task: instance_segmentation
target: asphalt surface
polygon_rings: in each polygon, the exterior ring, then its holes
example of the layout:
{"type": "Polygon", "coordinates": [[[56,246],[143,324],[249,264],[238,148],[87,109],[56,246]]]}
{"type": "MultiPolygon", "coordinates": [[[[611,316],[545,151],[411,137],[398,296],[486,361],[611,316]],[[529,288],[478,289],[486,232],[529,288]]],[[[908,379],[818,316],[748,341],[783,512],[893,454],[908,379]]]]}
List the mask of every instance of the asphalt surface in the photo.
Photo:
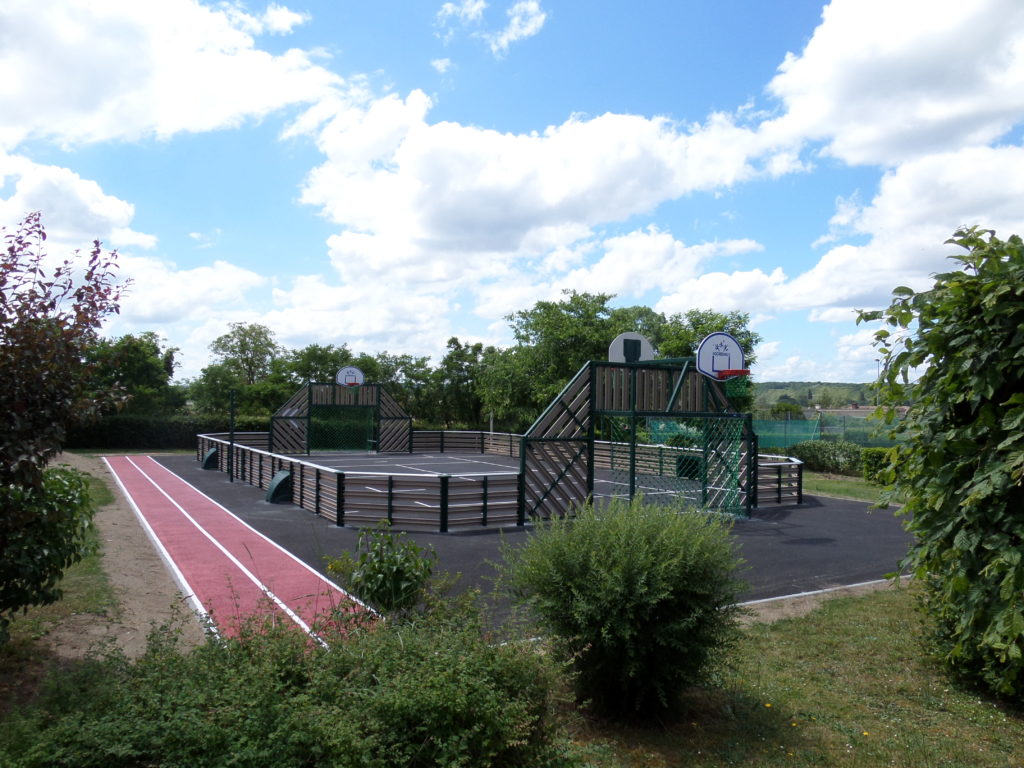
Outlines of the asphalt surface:
{"type": "MultiPolygon", "coordinates": [[[[743,601],[771,598],[877,580],[896,570],[911,540],[891,510],[870,510],[868,503],[805,495],[803,505],[773,506],[754,511],[751,519],[738,519],[732,531],[743,565],[741,572],[748,585],[742,596],[743,601]]],[[[166,455],[153,458],[314,568],[324,571],[326,558],[356,548],[358,529],[340,526],[292,505],[270,504],[264,500],[265,492],[241,482],[230,483],[225,473],[203,470],[192,455],[166,455]]],[[[421,544],[430,544],[438,555],[438,569],[460,574],[459,586],[480,588],[485,594],[490,593],[503,546],[517,546],[532,534],[530,528],[481,529],[481,533],[439,533],[409,532],[408,537],[421,544]]]]}

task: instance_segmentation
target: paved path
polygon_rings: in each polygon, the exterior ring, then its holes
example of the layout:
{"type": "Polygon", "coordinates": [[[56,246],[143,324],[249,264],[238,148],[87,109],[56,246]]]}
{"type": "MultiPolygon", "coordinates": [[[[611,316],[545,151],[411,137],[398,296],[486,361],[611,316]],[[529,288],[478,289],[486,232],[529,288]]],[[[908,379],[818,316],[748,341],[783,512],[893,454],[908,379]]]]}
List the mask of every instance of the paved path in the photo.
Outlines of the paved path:
{"type": "Polygon", "coordinates": [[[263,614],[291,621],[311,635],[316,623],[340,605],[351,611],[357,604],[343,591],[317,571],[152,458],[143,456],[105,457],[125,496],[195,609],[212,620],[220,632],[237,633],[240,618],[263,614]]]}
{"type": "MultiPolygon", "coordinates": [[[[743,576],[750,586],[743,594],[743,600],[757,600],[878,580],[896,569],[911,540],[891,511],[869,509],[868,503],[806,495],[805,504],[757,509],[750,520],[737,520],[733,533],[739,554],[745,561],[743,576]]],[[[203,470],[192,455],[157,456],[156,460],[232,511],[235,515],[315,569],[323,570],[325,557],[355,548],[358,531],[348,527],[339,528],[329,521],[294,506],[269,504],[264,499],[264,492],[240,482],[230,483],[225,473],[203,470]]],[[[410,533],[409,537],[436,549],[440,569],[461,574],[460,584],[490,592],[502,546],[516,546],[531,534],[529,529],[507,528],[500,533],[458,534],[410,533]]]]}

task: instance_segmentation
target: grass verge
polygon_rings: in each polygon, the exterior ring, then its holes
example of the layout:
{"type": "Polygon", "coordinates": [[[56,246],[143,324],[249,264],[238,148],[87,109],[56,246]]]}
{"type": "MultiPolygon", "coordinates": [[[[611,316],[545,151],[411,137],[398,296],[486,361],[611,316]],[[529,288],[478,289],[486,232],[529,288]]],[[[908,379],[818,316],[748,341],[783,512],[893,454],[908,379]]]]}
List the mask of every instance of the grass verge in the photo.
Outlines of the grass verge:
{"type": "Polygon", "coordinates": [[[881,486],[866,481],[859,477],[804,471],[803,476],[803,490],[804,494],[827,496],[859,500],[874,503],[878,501],[882,490],[881,486]]]}
{"type": "Polygon", "coordinates": [[[748,627],[720,691],[691,693],[689,717],[665,731],[625,728],[591,720],[577,736],[596,766],[855,766],[958,766],[980,768],[1020,765],[1024,740],[1024,717],[973,691],[956,686],[924,657],[915,639],[922,632],[910,589],[888,589],[862,597],[834,599],[808,616],[748,627]]]}

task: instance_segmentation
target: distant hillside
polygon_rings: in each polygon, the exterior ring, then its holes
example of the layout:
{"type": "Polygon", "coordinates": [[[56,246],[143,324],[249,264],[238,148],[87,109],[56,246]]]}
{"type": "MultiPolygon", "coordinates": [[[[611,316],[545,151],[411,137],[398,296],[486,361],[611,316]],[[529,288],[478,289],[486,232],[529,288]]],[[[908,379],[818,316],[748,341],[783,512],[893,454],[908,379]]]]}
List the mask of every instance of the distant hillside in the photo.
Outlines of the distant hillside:
{"type": "Polygon", "coordinates": [[[755,409],[769,409],[778,402],[792,402],[802,407],[838,408],[855,403],[859,405],[874,405],[875,397],[872,384],[868,383],[801,382],[754,382],[755,409]]]}

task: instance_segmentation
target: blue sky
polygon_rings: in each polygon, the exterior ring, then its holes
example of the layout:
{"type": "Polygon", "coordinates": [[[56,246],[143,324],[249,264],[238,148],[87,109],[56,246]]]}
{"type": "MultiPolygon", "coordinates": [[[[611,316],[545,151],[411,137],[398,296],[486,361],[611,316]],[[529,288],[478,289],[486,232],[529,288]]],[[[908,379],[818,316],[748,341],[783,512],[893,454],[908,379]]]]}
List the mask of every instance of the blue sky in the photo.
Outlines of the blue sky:
{"type": "Polygon", "coordinates": [[[616,293],[615,305],[645,304],[668,314],[696,307],[748,312],[763,339],[754,373],[761,380],[868,381],[876,374],[871,328],[854,324],[854,309],[882,307],[897,284],[925,288],[955,250],[943,243],[959,225],[979,224],[1004,236],[1024,230],[1024,10],[1019,0],[836,0],[828,5],[800,0],[501,0],[331,0],[278,3],[201,3],[188,0],[0,0],[0,224],[10,228],[30,210],[43,210],[51,255],[64,256],[98,238],[119,251],[123,274],[134,282],[108,335],[153,330],[180,349],[181,377],[195,376],[209,360],[208,344],[236,321],[265,323],[288,347],[345,342],[355,351],[440,356],[449,336],[507,346],[512,340],[504,315],[569,290],[616,293]]]}

